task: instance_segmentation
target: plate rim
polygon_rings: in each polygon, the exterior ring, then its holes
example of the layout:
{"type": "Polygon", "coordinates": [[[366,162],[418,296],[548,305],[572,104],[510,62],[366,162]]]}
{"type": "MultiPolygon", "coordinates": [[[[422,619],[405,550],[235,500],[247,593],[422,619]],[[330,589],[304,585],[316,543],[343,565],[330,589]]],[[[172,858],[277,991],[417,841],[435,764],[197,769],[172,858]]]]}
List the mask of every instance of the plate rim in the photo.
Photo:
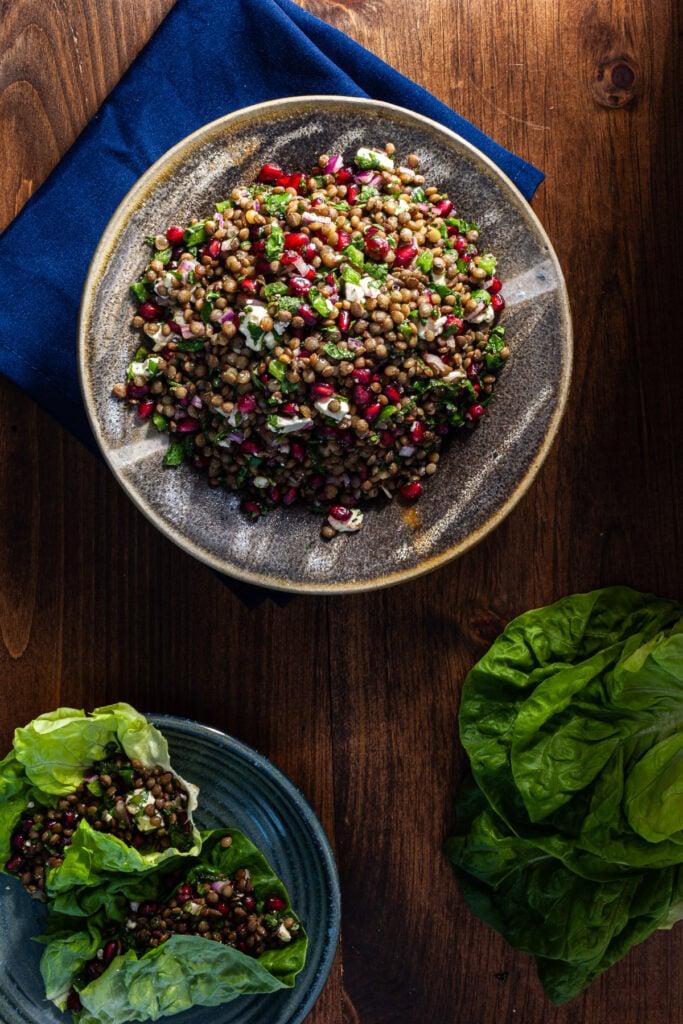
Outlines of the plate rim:
{"type": "Polygon", "coordinates": [[[79,384],[89,423],[100,452],[114,477],[138,510],[168,539],[194,558],[221,574],[257,586],[295,594],[337,595],[372,591],[396,585],[424,575],[466,553],[500,525],[528,491],[556,439],[567,405],[573,366],[573,325],[567,287],[557,254],[538,216],[515,184],[496,163],[473,144],[451,129],[432,119],[396,104],[370,98],[331,94],[304,94],[264,101],[240,108],[204,124],[166,150],[136,181],[119,203],[107,224],[93,254],[84,283],[78,319],[77,354],[79,384]],[[563,354],[557,401],[541,444],[516,487],[487,520],[461,540],[439,553],[424,557],[414,566],[376,575],[368,579],[331,582],[295,581],[283,576],[272,576],[230,565],[193,541],[154,511],[120,470],[104,441],[87,375],[87,336],[97,288],[128,219],[146,197],[153,184],[172,170],[176,156],[209,133],[247,115],[256,116],[261,112],[315,104],[378,109],[403,116],[448,137],[464,148],[510,190],[511,195],[541,237],[557,276],[560,312],[563,328],[560,336],[563,354]]]}
{"type": "Polygon", "coordinates": [[[221,730],[186,716],[144,710],[143,715],[163,733],[165,725],[190,727],[191,731],[228,747],[266,772],[289,796],[296,804],[306,824],[313,834],[322,857],[324,867],[330,883],[330,905],[332,909],[332,919],[325,937],[324,951],[310,987],[303,1001],[289,1020],[287,1024],[301,1024],[312,1010],[320,997],[329,977],[340,946],[340,938],[342,914],[341,903],[341,889],[336,861],[327,832],[305,796],[290,778],[268,758],[251,746],[221,730]]]}

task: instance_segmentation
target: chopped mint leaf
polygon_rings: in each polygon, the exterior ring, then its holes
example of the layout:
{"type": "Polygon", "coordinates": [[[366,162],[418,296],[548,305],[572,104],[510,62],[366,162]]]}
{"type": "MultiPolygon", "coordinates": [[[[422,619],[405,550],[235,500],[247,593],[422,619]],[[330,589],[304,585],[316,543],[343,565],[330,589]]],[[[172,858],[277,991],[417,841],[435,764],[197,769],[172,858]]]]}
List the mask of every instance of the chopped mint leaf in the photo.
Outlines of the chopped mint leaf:
{"type": "Polygon", "coordinates": [[[308,302],[313,309],[321,316],[326,318],[329,317],[334,307],[330,301],[316,288],[312,287],[308,294],[308,302]]]}
{"type": "Polygon", "coordinates": [[[138,280],[129,287],[131,291],[140,304],[150,298],[150,290],[147,282],[143,280],[138,280]]]}
{"type": "Polygon", "coordinates": [[[162,415],[156,412],[152,415],[152,422],[157,431],[162,432],[168,430],[168,420],[162,415]]]}
{"type": "Polygon", "coordinates": [[[366,262],[364,266],[364,273],[372,277],[381,283],[385,281],[388,273],[388,266],[383,263],[366,262]]]}
{"type": "Polygon", "coordinates": [[[270,375],[279,381],[283,381],[285,378],[287,370],[287,365],[278,359],[274,359],[269,362],[268,369],[270,375]]]}
{"type": "Polygon", "coordinates": [[[284,216],[285,209],[293,199],[292,195],[287,192],[282,193],[271,193],[266,196],[263,202],[268,213],[274,216],[284,216]]]}
{"type": "Polygon", "coordinates": [[[177,341],[177,347],[180,351],[187,352],[196,352],[201,350],[204,346],[204,340],[201,338],[193,338],[191,339],[181,339],[177,341]]]}
{"type": "Polygon", "coordinates": [[[302,300],[293,296],[285,295],[278,295],[276,301],[279,309],[287,311],[293,314],[293,315],[297,313],[302,303],[302,300]]]}
{"type": "Polygon", "coordinates": [[[205,241],[207,237],[203,223],[198,223],[187,228],[185,232],[184,243],[187,248],[197,246],[205,241]]]}
{"type": "Polygon", "coordinates": [[[412,198],[415,203],[423,203],[427,201],[426,191],[420,186],[419,186],[412,189],[412,193],[411,194],[412,198]]]}
{"type": "Polygon", "coordinates": [[[491,301],[491,296],[488,291],[481,289],[474,289],[470,294],[470,298],[477,302],[477,303],[482,302],[488,306],[491,301]]]}
{"type": "Polygon", "coordinates": [[[505,344],[505,327],[497,325],[490,333],[485,345],[484,352],[484,357],[487,369],[494,371],[498,370],[504,365],[504,361],[500,354],[505,344]]]}
{"type": "Polygon", "coordinates": [[[378,189],[374,186],[367,185],[363,187],[358,195],[356,205],[364,205],[371,198],[375,197],[379,194],[378,189]]]}
{"type": "Polygon", "coordinates": [[[352,264],[358,268],[362,268],[364,263],[364,256],[362,251],[354,244],[349,244],[343,251],[343,253],[352,264]]]}
{"type": "Polygon", "coordinates": [[[233,201],[229,199],[228,200],[222,201],[215,204],[215,208],[217,212],[222,213],[233,206],[233,201]]]}
{"type": "Polygon", "coordinates": [[[476,257],[475,260],[476,265],[485,271],[490,278],[495,272],[497,262],[496,258],[493,254],[487,253],[476,257]]]}
{"type": "Polygon", "coordinates": [[[201,319],[204,324],[206,324],[209,322],[211,315],[213,311],[213,303],[206,298],[205,297],[200,313],[201,319]]]}
{"type": "Polygon", "coordinates": [[[398,411],[398,407],[394,405],[385,405],[377,418],[376,423],[381,423],[387,420],[392,416],[398,411]]]}
{"type": "Polygon", "coordinates": [[[331,358],[339,360],[349,360],[353,359],[353,354],[351,350],[340,346],[332,342],[329,342],[324,345],[324,352],[331,358]]]}
{"type": "Polygon", "coordinates": [[[170,246],[166,248],[155,252],[153,256],[153,260],[156,261],[161,262],[164,266],[168,264],[171,259],[172,255],[172,250],[170,246]]]}
{"type": "Polygon", "coordinates": [[[361,274],[356,270],[349,266],[344,266],[341,272],[341,278],[345,283],[359,284],[361,280],[361,274]]]}
{"type": "Polygon", "coordinates": [[[279,225],[272,225],[270,234],[265,243],[265,256],[267,260],[272,261],[277,260],[282,253],[284,248],[284,233],[282,229],[279,225]]]}
{"type": "Polygon", "coordinates": [[[287,285],[282,281],[274,281],[264,286],[264,296],[269,301],[276,301],[278,296],[282,295],[287,293],[287,285]]]}
{"type": "Polygon", "coordinates": [[[429,250],[425,250],[417,257],[416,264],[423,273],[429,273],[432,268],[433,262],[433,253],[429,250]]]}
{"type": "Polygon", "coordinates": [[[163,460],[163,464],[168,467],[176,467],[183,463],[192,450],[193,442],[192,438],[188,436],[184,436],[180,438],[173,436],[170,441],[169,446],[163,460]]]}
{"type": "Polygon", "coordinates": [[[470,222],[462,218],[452,217],[448,217],[445,222],[448,225],[456,227],[460,233],[465,234],[469,231],[474,230],[479,230],[478,225],[474,222],[470,222]]]}

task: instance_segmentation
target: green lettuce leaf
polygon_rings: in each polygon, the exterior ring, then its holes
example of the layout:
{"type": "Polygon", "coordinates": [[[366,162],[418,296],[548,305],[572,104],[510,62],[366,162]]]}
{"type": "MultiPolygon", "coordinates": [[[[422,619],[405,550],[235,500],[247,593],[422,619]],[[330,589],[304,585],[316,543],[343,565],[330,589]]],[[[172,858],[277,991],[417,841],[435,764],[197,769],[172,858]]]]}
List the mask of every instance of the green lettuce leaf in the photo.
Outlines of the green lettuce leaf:
{"type": "Polygon", "coordinates": [[[81,987],[76,982],[81,970],[101,947],[112,921],[122,921],[128,899],[157,898],[177,885],[176,867],[191,865],[187,878],[210,878],[212,873],[231,874],[240,867],[249,868],[257,903],[273,893],[282,896],[292,917],[288,894],[260,851],[241,833],[231,828],[203,834],[202,854],[190,862],[183,860],[132,882],[132,888],[123,887],[95,911],[88,921],[67,920],[52,911],[41,966],[48,996],[63,1009],[70,989],[76,984],[83,1008],[74,1018],[81,1024],[121,1024],[128,1021],[154,1020],[198,1005],[217,1006],[245,994],[268,993],[292,987],[306,959],[307,939],[302,928],[291,945],[268,951],[256,960],[232,948],[192,935],[174,935],[168,942],[140,956],[131,948],[116,958],[101,976],[81,987]],[[219,845],[221,837],[231,835],[233,844],[226,850],[219,845]]]}
{"type": "Polygon", "coordinates": [[[464,684],[460,712],[460,736],[470,759],[474,782],[459,802],[459,834],[447,842],[447,849],[471,907],[514,945],[537,956],[539,975],[552,999],[563,1001],[578,993],[594,977],[657,928],[668,927],[682,915],[683,860],[683,606],[620,586],[568,597],[551,606],[530,611],[513,621],[469,674],[464,684]]]}

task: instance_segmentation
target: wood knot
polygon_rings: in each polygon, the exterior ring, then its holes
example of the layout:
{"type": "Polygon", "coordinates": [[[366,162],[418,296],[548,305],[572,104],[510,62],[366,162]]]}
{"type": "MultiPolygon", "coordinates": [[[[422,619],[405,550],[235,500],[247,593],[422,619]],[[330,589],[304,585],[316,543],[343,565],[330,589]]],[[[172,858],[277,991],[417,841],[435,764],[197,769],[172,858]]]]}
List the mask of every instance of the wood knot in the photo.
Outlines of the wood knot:
{"type": "Polygon", "coordinates": [[[631,58],[618,57],[599,63],[596,68],[592,83],[592,92],[594,97],[599,104],[610,109],[617,109],[625,107],[634,101],[637,97],[640,85],[640,78],[636,64],[631,58]]]}
{"type": "Polygon", "coordinates": [[[504,620],[492,610],[483,608],[475,608],[469,618],[465,626],[465,631],[471,641],[479,647],[489,647],[503,630],[505,625],[504,620]]]}

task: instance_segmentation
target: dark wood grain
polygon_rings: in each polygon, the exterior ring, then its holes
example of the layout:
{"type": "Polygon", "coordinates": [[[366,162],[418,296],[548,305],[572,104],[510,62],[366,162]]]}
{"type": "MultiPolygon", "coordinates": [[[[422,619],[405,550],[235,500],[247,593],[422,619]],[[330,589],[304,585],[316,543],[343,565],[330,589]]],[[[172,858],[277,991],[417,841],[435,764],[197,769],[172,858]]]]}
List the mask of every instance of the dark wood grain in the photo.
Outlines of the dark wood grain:
{"type": "MultiPolygon", "coordinates": [[[[672,293],[680,277],[678,104],[676,0],[517,0],[485,7],[473,0],[307,0],[305,6],[355,37],[511,148],[543,167],[548,177],[534,204],[556,247],[569,284],[576,329],[576,364],[570,405],[557,443],[535,485],[503,526],[460,561],[412,584],[382,593],[335,600],[298,599],[283,611],[268,605],[251,614],[206,570],[158,536],[127,501],[103,467],[13,387],[0,385],[0,606],[1,740],[6,746],[14,726],[61,702],[79,706],[126,698],[143,708],[190,715],[233,733],[273,758],[307,794],[336,844],[345,900],[342,954],[310,1024],[681,1024],[683,928],[660,934],[632,953],[568,1008],[555,1009],[545,1001],[527,958],[515,953],[467,912],[440,852],[464,760],[455,742],[458,695],[463,676],[505,621],[521,611],[571,592],[618,581],[671,596],[680,590],[680,371],[674,363],[677,312],[672,293]]],[[[7,224],[79,132],[170,6],[172,0],[0,0],[0,222],[7,224]]]]}

